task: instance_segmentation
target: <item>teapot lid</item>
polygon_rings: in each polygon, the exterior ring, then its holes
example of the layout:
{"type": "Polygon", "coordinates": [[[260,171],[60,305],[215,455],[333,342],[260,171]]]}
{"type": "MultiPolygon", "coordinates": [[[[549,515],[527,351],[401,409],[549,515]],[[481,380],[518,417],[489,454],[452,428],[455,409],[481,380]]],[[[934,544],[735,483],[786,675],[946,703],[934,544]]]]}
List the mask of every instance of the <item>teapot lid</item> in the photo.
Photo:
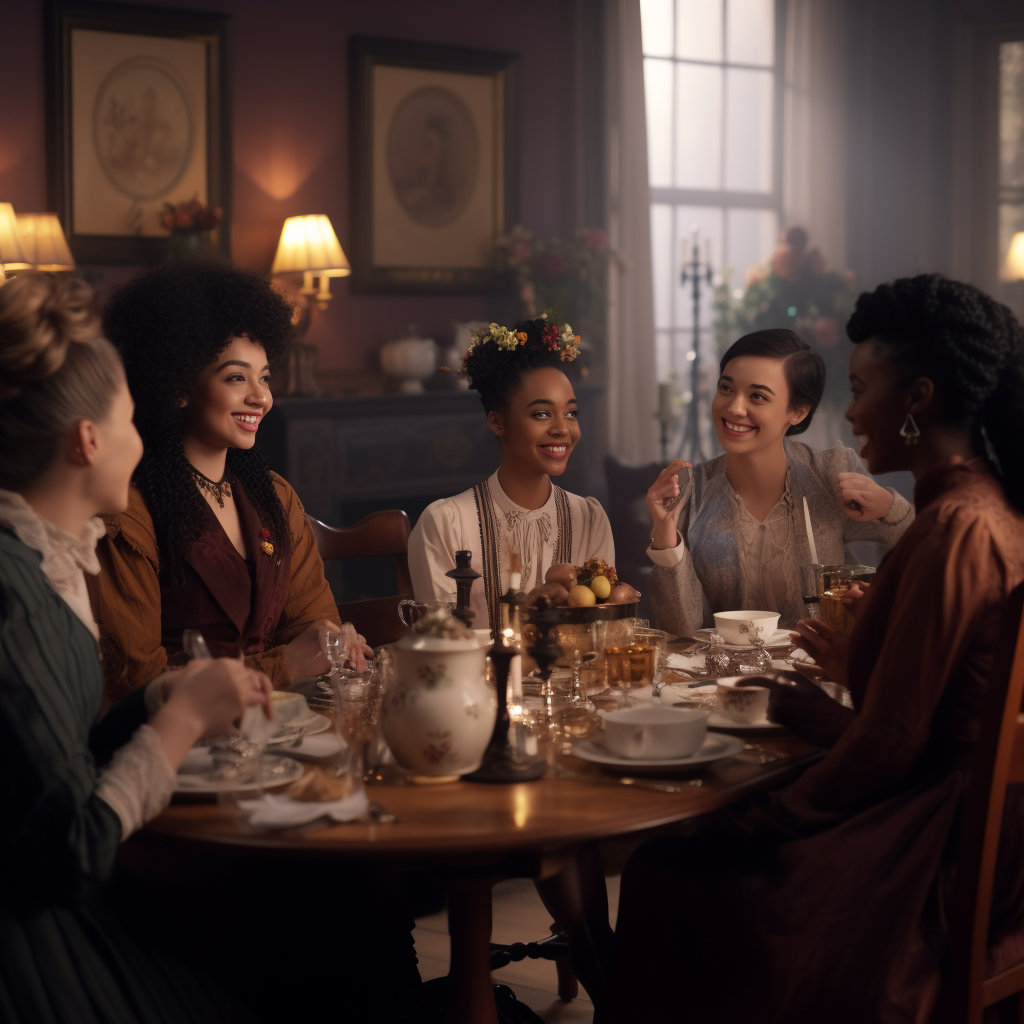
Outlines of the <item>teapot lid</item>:
{"type": "Polygon", "coordinates": [[[393,339],[397,342],[428,342],[433,343],[433,338],[422,337],[417,334],[417,329],[415,324],[411,323],[407,325],[407,334],[401,338],[393,339]]]}

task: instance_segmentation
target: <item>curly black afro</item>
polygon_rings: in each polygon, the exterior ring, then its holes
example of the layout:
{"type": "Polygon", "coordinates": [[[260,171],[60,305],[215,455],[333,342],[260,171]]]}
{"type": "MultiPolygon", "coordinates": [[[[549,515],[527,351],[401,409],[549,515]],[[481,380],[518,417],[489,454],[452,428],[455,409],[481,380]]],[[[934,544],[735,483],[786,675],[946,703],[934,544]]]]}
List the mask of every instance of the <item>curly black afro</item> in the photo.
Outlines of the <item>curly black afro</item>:
{"type": "Polygon", "coordinates": [[[543,335],[553,327],[559,332],[563,328],[552,317],[542,316],[538,318],[517,322],[512,330],[513,334],[525,333],[526,341],[512,349],[501,348],[493,339],[475,345],[464,360],[463,374],[468,380],[471,388],[479,392],[485,411],[500,410],[505,408],[510,397],[518,390],[527,374],[537,368],[550,367],[559,369],[572,379],[576,376],[574,362],[562,359],[561,351],[552,350],[550,340],[543,335]]]}
{"type": "MultiPolygon", "coordinates": [[[[258,274],[223,263],[184,261],[165,264],[139,274],[113,295],[103,313],[104,332],[122,354],[129,386],[136,404],[135,421],[146,449],[134,477],[152,515],[161,551],[161,570],[178,579],[186,548],[201,532],[208,513],[206,503],[197,488],[183,448],[181,402],[194,390],[202,371],[234,337],[245,336],[263,346],[272,365],[284,354],[292,329],[290,305],[258,274]]],[[[258,447],[249,450],[229,449],[227,469],[230,476],[242,486],[280,550],[291,545],[284,510],[274,488],[264,456],[258,447]]]]}
{"type": "Polygon", "coordinates": [[[920,376],[931,378],[942,397],[943,409],[952,426],[972,433],[979,451],[983,451],[986,437],[999,463],[1007,495],[1018,508],[1024,509],[1024,456],[1015,439],[1024,413],[1024,330],[1009,309],[970,284],[949,280],[935,273],[896,280],[860,296],[846,329],[854,344],[874,339],[884,344],[887,357],[900,369],[908,383],[920,376]]]}

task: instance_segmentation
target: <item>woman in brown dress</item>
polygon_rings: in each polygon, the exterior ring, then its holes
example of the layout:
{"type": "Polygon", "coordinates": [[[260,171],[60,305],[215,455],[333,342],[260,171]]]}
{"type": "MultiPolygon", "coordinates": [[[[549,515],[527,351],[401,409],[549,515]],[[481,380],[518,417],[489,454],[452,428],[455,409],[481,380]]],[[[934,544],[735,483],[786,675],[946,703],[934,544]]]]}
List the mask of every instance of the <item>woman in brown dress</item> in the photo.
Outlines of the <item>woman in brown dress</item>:
{"type": "MultiPolygon", "coordinates": [[[[270,470],[256,442],[258,427],[273,405],[269,365],[282,355],[291,330],[291,310],[260,276],[229,265],[181,262],[141,273],[113,296],[104,313],[105,332],[122,354],[146,452],[135,474],[127,511],[110,519],[97,551],[103,571],[91,581],[90,594],[101,635],[108,698],[115,700],[182,660],[182,631],[199,629],[213,655],[245,656],[248,663],[266,673],[277,688],[330,668],[322,645],[324,630],[337,628],[338,614],[302,504],[288,483],[270,470]]],[[[361,669],[366,648],[349,625],[350,657],[361,669]]]]}
{"type": "MultiPolygon", "coordinates": [[[[830,749],[795,782],[732,814],[714,818],[690,837],[657,841],[638,851],[624,872],[611,980],[599,1020],[827,1022],[841,1024],[925,1022],[934,1001],[944,936],[943,909],[956,852],[956,824],[1005,599],[1024,578],[1024,460],[1017,433],[1024,418],[1024,331],[1009,311],[971,286],[928,275],[895,282],[861,296],[847,329],[856,345],[849,365],[853,397],[848,414],[871,472],[914,472],[916,519],[884,562],[871,589],[856,604],[856,625],[848,646],[817,619],[800,622],[801,644],[851,689],[854,708],[848,711],[811,684],[773,685],[771,715],[794,731],[830,749]],[[986,439],[996,460],[985,458],[986,439]]],[[[993,945],[1005,944],[1021,926],[1024,909],[1024,802],[1015,792],[1008,797],[1000,872],[993,904],[993,945]]]]}

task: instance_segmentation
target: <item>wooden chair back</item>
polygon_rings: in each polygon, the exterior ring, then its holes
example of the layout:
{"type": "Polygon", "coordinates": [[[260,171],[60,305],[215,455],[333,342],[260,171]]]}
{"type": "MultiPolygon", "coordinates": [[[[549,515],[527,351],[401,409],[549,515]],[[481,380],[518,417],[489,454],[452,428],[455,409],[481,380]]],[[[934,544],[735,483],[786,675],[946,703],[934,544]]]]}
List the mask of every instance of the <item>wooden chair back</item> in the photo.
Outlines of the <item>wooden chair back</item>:
{"type": "Polygon", "coordinates": [[[1004,641],[994,658],[971,779],[963,801],[961,835],[955,880],[950,900],[949,931],[942,973],[941,987],[930,1024],[981,1024],[985,1008],[1024,991],[1024,962],[990,978],[986,977],[991,902],[1007,784],[1024,783],[1024,717],[1021,713],[1024,679],[1024,584],[1015,589],[1008,602],[1003,621],[1004,641]]]}
{"type": "Polygon", "coordinates": [[[323,562],[359,557],[394,557],[399,592],[392,596],[340,603],[338,609],[343,621],[351,621],[372,647],[400,639],[406,631],[398,616],[399,600],[414,597],[408,562],[408,539],[411,529],[409,518],[403,510],[394,509],[373,512],[349,527],[334,528],[307,515],[323,562]]]}

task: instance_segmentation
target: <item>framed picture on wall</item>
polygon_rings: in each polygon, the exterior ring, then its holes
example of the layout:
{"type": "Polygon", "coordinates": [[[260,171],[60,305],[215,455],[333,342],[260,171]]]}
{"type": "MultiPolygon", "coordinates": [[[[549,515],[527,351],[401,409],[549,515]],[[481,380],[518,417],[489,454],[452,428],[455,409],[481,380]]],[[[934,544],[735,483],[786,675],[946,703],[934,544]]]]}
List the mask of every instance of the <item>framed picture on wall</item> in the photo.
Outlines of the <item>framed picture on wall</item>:
{"type": "Polygon", "coordinates": [[[515,224],[514,54],[358,36],[352,40],[353,288],[365,292],[449,292],[490,291],[499,286],[494,264],[494,240],[515,224]]]}
{"type": "Polygon", "coordinates": [[[51,208],[58,212],[77,262],[125,264],[157,262],[167,254],[170,231],[159,220],[165,205],[193,201],[223,210],[223,218],[211,237],[219,252],[230,257],[231,157],[231,115],[229,15],[110,4],[49,1],[47,8],[47,69],[48,185],[51,208]]]}

